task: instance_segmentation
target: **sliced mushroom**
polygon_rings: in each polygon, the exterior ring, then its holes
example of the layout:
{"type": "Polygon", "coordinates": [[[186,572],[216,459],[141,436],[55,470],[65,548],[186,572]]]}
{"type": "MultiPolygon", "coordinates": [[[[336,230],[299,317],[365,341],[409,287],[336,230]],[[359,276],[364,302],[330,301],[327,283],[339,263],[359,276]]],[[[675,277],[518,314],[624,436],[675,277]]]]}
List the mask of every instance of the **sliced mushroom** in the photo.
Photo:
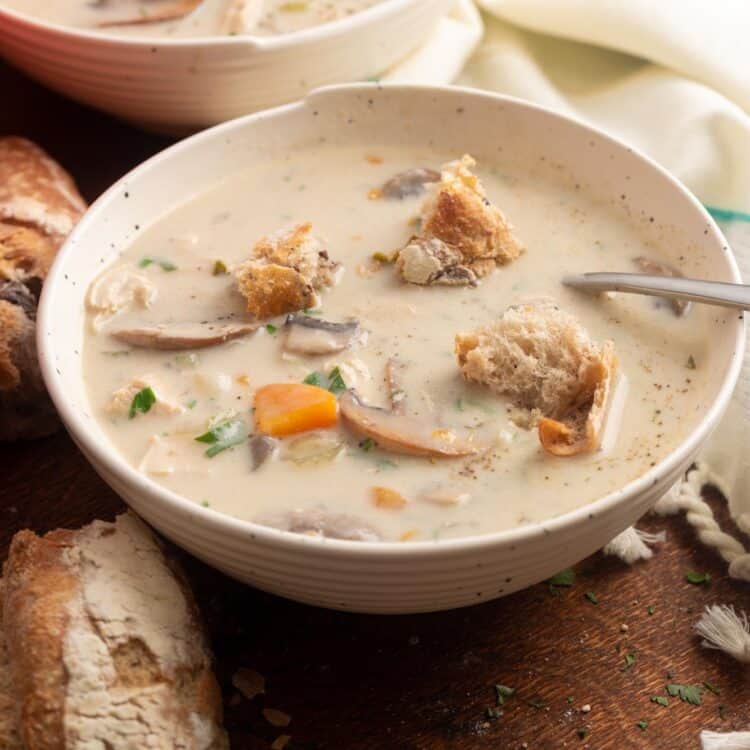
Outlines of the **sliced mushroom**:
{"type": "Polygon", "coordinates": [[[248,335],[258,329],[257,323],[177,323],[116,330],[110,332],[114,338],[134,346],[160,350],[180,350],[206,348],[248,335]]]}
{"type": "MultiPolygon", "coordinates": [[[[670,277],[683,277],[682,272],[678,269],[665,263],[642,256],[638,256],[632,260],[643,273],[670,277]]],[[[686,300],[662,298],[664,302],[668,302],[677,317],[685,317],[690,311],[692,307],[692,302],[686,300]]]]}
{"type": "Polygon", "coordinates": [[[416,197],[424,193],[427,184],[432,183],[439,182],[441,178],[440,172],[427,168],[412,168],[397,174],[391,178],[382,186],[381,191],[382,195],[387,198],[402,200],[409,197],[416,197]]]}
{"type": "Polygon", "coordinates": [[[543,448],[553,455],[565,457],[595,451],[600,446],[616,373],[616,360],[613,343],[605,342],[600,360],[593,362],[586,376],[592,397],[588,403],[581,405],[565,419],[559,421],[549,418],[542,418],[538,425],[538,435],[543,448]]]}
{"type": "Polygon", "coordinates": [[[270,527],[295,533],[337,539],[359,541],[380,541],[382,537],[374,528],[356,517],[345,514],[334,514],[318,509],[309,509],[305,510],[295,510],[281,515],[258,519],[259,523],[270,527]]]}
{"type": "MultiPolygon", "coordinates": [[[[137,25],[144,25],[163,22],[180,19],[184,17],[198,7],[203,0],[174,0],[174,2],[166,5],[166,7],[161,7],[153,13],[145,12],[141,12],[134,16],[117,19],[102,21],[96,24],[98,28],[106,28],[137,25]]],[[[144,7],[140,3],[139,8],[144,7]]],[[[164,6],[162,2],[160,5],[164,6]]]]}
{"type": "Polygon", "coordinates": [[[352,320],[341,323],[334,323],[311,316],[295,314],[291,314],[286,318],[284,349],[289,352],[313,355],[327,354],[341,352],[353,344],[360,334],[360,327],[358,321],[352,320]]]}
{"type": "Polygon", "coordinates": [[[385,378],[391,406],[391,412],[395,414],[401,414],[405,413],[406,405],[406,392],[403,386],[402,375],[406,365],[397,357],[393,356],[387,360],[385,368],[385,378]]]}
{"type": "Polygon", "coordinates": [[[269,459],[273,457],[278,448],[279,441],[266,435],[257,434],[250,438],[249,444],[251,452],[253,472],[255,471],[269,459]]]}
{"type": "Polygon", "coordinates": [[[461,435],[454,429],[437,426],[418,419],[398,414],[362,403],[355,392],[350,390],[343,393],[339,400],[339,407],[342,420],[357,434],[374,439],[380,448],[397,453],[433,457],[457,457],[475,454],[480,450],[480,446],[473,444],[469,435],[461,435]]]}
{"type": "Polygon", "coordinates": [[[420,285],[468,286],[477,286],[477,274],[469,267],[463,264],[463,257],[460,251],[451,247],[441,240],[433,237],[429,238],[413,237],[399,253],[396,262],[396,268],[405,282],[420,285]]]}

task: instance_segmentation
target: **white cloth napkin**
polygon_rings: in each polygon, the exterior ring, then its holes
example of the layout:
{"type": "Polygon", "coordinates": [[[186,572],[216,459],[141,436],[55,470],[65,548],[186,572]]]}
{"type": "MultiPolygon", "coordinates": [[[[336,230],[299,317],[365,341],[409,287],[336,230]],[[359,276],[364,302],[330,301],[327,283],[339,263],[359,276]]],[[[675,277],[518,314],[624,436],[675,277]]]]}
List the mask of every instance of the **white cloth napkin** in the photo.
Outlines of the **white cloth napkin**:
{"type": "MultiPolygon", "coordinates": [[[[730,241],[746,280],[750,280],[750,45],[746,34],[750,26],[750,0],[484,0],[480,0],[486,28],[480,44],[458,77],[457,83],[521,97],[581,118],[635,145],[680,178],[715,214],[730,241]]],[[[732,514],[750,530],[750,355],[748,351],[739,387],[723,421],[702,456],[717,476],[729,498],[732,514]]],[[[418,52],[383,78],[389,82],[447,83],[481,36],[481,22],[470,0],[459,0],[449,18],[445,19],[432,39],[418,52]]]]}

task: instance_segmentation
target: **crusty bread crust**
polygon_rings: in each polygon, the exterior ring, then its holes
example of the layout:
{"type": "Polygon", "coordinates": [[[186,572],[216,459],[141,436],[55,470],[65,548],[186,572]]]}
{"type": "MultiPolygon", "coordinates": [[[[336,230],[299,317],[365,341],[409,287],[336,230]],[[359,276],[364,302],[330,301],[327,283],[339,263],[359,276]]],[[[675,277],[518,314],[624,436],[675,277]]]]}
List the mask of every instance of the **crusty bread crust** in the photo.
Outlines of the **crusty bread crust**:
{"type": "Polygon", "coordinates": [[[539,302],[509,307],[500,319],[475,331],[456,334],[455,351],[460,369],[465,379],[488,387],[496,393],[510,399],[515,406],[539,417],[539,436],[544,448],[555,455],[569,455],[598,449],[616,370],[615,346],[609,341],[599,344],[591,339],[588,333],[575,318],[551,303],[539,302]]]}
{"type": "Polygon", "coordinates": [[[419,264],[397,261],[397,269],[406,282],[420,284],[475,284],[477,279],[487,275],[498,266],[509,263],[521,255],[523,247],[514,235],[512,226],[499,209],[490,202],[479,179],[470,169],[476,165],[472,156],[464,155],[462,159],[443,165],[440,181],[433,185],[422,207],[420,232],[404,249],[414,255],[421,243],[422,255],[428,247],[425,243],[432,242],[435,248],[443,248],[429,254],[439,267],[427,274],[419,272],[419,264]]]}
{"type": "MultiPolygon", "coordinates": [[[[7,644],[3,627],[2,606],[0,606],[0,747],[4,750],[24,750],[21,741],[19,730],[19,720],[14,693],[13,679],[10,673],[8,658],[7,644]]],[[[0,603],[3,599],[4,583],[0,578],[0,603]]]]}
{"type": "Polygon", "coordinates": [[[42,283],[58,249],[84,210],[85,204],[69,175],[36,145],[22,138],[0,137],[0,441],[48,434],[56,429],[59,423],[45,392],[37,364],[34,339],[34,325],[37,302],[42,283]]]}
{"type": "Polygon", "coordinates": [[[312,234],[312,224],[307,222],[262,238],[254,246],[250,259],[234,268],[233,273],[239,289],[246,299],[248,312],[260,320],[316,306],[319,300],[316,292],[334,285],[341,265],[330,259],[327,252],[312,234]]]}
{"type": "Polygon", "coordinates": [[[96,522],[78,531],[59,530],[41,537],[25,530],[14,537],[4,571],[6,588],[3,604],[10,666],[19,712],[21,733],[26,747],[36,750],[85,750],[102,747],[123,750],[157,747],[166,750],[224,750],[228,745],[221,725],[221,701],[195,604],[183,577],[173,569],[148,529],[132,515],[125,514],[112,523],[96,522]]]}

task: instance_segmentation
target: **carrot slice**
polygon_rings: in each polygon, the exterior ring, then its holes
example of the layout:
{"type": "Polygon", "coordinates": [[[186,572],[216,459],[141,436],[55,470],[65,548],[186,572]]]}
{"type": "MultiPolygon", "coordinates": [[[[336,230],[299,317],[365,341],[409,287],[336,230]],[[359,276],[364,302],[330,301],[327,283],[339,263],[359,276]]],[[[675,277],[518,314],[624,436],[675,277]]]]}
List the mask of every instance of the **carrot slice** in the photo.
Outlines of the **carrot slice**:
{"type": "Polygon", "coordinates": [[[280,383],[267,385],[258,389],[255,394],[255,422],[258,431],[267,435],[278,436],[289,435],[310,430],[329,427],[335,424],[338,418],[337,400],[335,395],[324,389],[309,384],[298,384],[280,383]]]}

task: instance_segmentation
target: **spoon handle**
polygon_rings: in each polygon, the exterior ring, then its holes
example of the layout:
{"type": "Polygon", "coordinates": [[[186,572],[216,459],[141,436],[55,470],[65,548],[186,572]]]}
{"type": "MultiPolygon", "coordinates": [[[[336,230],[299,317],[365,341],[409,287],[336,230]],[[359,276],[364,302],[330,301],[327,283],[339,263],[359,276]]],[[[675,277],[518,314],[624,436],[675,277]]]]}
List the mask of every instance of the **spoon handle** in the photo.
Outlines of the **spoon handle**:
{"type": "Polygon", "coordinates": [[[750,310],[750,286],[742,284],[653,275],[629,273],[601,272],[564,276],[561,282],[567,286],[590,292],[614,291],[659,296],[692,301],[726,307],[750,310]]]}

